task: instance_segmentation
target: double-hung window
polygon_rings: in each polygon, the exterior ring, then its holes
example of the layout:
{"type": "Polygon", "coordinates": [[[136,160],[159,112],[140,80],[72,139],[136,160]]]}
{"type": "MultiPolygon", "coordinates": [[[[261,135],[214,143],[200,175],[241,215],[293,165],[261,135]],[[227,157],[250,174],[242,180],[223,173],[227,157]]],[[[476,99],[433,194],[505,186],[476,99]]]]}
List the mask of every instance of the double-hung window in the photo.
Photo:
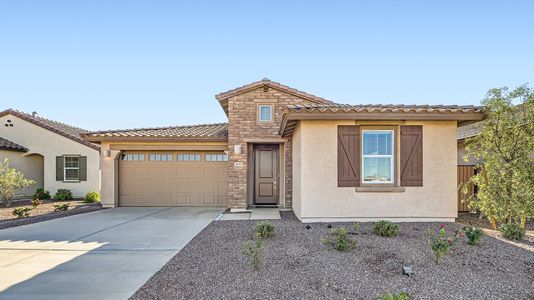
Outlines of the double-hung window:
{"type": "Polygon", "coordinates": [[[258,120],[261,122],[272,122],[273,120],[273,115],[272,117],[273,111],[272,113],[273,106],[271,105],[259,105],[258,108],[258,120]]]}
{"type": "Polygon", "coordinates": [[[394,130],[363,130],[362,133],[363,138],[362,145],[362,183],[377,184],[390,183],[394,182],[394,130]]]}
{"type": "Polygon", "coordinates": [[[64,156],[64,180],[67,181],[79,181],[80,175],[80,163],[79,161],[80,157],[78,156],[64,156]]]}

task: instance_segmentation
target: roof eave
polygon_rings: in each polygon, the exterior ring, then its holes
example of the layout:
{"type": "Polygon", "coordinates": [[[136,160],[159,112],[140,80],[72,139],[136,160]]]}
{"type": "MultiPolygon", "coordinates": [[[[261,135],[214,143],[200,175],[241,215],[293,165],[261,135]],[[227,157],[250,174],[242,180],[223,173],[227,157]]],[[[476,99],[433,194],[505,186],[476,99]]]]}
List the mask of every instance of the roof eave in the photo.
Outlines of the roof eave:
{"type": "Polygon", "coordinates": [[[92,142],[96,142],[100,143],[105,142],[224,142],[228,143],[228,138],[208,138],[174,137],[132,137],[116,136],[112,137],[108,136],[107,137],[95,136],[84,136],[82,137],[85,141],[92,142]]]}
{"type": "Polygon", "coordinates": [[[455,112],[382,112],[330,112],[292,112],[284,115],[279,132],[282,136],[290,136],[295,123],[301,120],[370,120],[383,121],[400,120],[423,121],[458,121],[458,125],[464,122],[475,122],[483,120],[485,116],[482,112],[461,113],[455,112]],[[293,126],[293,128],[287,129],[289,126],[293,126]]]}

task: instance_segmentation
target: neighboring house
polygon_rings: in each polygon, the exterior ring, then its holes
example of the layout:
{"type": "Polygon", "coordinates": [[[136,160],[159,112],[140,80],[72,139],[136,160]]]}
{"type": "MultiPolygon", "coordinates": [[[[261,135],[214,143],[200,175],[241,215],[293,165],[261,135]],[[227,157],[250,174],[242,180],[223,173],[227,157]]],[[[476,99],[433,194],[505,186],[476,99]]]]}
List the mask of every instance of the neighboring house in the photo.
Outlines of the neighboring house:
{"type": "Polygon", "coordinates": [[[269,80],[265,79],[216,95],[217,100],[228,117],[228,124],[215,124],[94,132],[81,135],[85,140],[101,144],[102,187],[103,204],[108,207],[121,206],[226,206],[237,212],[251,207],[274,206],[293,210],[298,218],[304,222],[321,221],[368,221],[385,218],[398,221],[453,221],[457,214],[456,189],[456,125],[483,119],[481,108],[472,106],[386,105],[341,105],[269,80]]]}
{"type": "Polygon", "coordinates": [[[100,161],[99,146],[93,143],[87,142],[80,138],[80,134],[89,131],[44,118],[35,114],[28,114],[10,109],[0,112],[0,160],[9,159],[10,165],[24,174],[28,178],[37,182],[23,191],[24,196],[31,196],[37,188],[43,188],[53,194],[59,189],[70,189],[75,197],[82,197],[90,190],[100,191],[100,161]]]}
{"type": "Polygon", "coordinates": [[[461,166],[472,166],[476,165],[479,161],[472,157],[470,157],[467,161],[464,159],[467,153],[466,148],[466,139],[472,137],[479,135],[483,128],[485,122],[478,122],[470,124],[465,126],[459,127],[457,131],[457,137],[458,165],[461,166]]]}

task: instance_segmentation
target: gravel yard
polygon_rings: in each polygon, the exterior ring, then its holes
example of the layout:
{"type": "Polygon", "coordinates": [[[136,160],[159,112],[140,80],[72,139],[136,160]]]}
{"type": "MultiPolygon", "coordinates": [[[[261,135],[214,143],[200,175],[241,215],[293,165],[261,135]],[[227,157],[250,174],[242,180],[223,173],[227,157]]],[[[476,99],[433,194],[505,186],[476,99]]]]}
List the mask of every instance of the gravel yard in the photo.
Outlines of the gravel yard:
{"type": "Polygon", "coordinates": [[[0,229],[40,222],[52,219],[64,217],[77,214],[89,212],[101,209],[100,203],[86,203],[82,200],[59,201],[43,200],[42,204],[35,208],[32,208],[30,200],[14,201],[11,206],[7,208],[3,206],[0,207],[0,229]],[[12,214],[13,210],[19,207],[29,207],[33,209],[29,212],[30,216],[26,218],[18,218],[12,214]],[[66,211],[60,211],[54,212],[54,204],[61,204],[63,203],[70,203],[69,209],[66,211]]]}
{"type": "MultiPolygon", "coordinates": [[[[348,252],[337,252],[322,244],[320,239],[328,236],[329,230],[325,224],[312,224],[309,231],[290,212],[283,212],[283,220],[272,221],[276,225],[275,236],[264,242],[260,271],[253,271],[246,257],[241,252],[243,242],[252,239],[254,221],[223,221],[213,222],[197,236],[139,290],[131,299],[325,299],[374,299],[388,291],[408,290],[413,299],[532,299],[534,295],[534,253],[485,235],[479,246],[469,246],[463,238],[455,249],[443,258],[439,266],[434,265],[434,256],[428,244],[428,229],[438,229],[439,223],[401,223],[400,235],[395,238],[387,238],[374,235],[370,223],[361,223],[360,234],[355,235],[358,245],[348,252]],[[414,275],[410,278],[401,274],[402,266],[413,266],[414,275]]],[[[461,224],[447,224],[448,234],[453,234],[453,229],[460,228],[461,224]]],[[[352,224],[343,224],[348,228],[352,228],[352,224]]]]}

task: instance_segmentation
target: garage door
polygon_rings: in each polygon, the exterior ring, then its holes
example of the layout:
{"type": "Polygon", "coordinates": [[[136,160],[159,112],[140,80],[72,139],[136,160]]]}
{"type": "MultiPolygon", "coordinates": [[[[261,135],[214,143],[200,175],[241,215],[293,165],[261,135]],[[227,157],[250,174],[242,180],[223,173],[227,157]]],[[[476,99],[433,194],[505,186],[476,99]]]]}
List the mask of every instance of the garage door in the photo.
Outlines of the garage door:
{"type": "Polygon", "coordinates": [[[119,206],[227,206],[227,156],[222,152],[124,152],[119,163],[119,206]]]}

